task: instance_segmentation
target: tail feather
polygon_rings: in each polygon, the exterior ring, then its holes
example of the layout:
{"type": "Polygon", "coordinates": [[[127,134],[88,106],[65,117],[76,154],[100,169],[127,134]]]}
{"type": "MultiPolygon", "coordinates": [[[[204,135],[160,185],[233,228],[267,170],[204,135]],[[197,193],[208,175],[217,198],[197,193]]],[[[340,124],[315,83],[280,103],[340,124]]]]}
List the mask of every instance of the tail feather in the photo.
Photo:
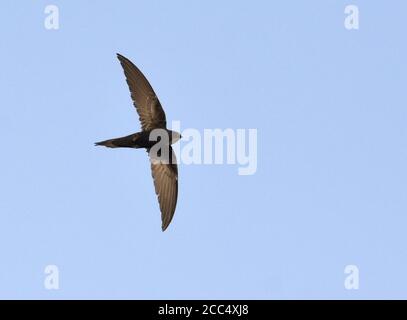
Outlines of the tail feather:
{"type": "Polygon", "coordinates": [[[111,148],[137,148],[139,147],[137,143],[138,137],[139,137],[139,133],[135,133],[137,134],[132,134],[124,137],[112,139],[107,140],[98,142],[95,143],[95,146],[103,146],[111,148]]]}
{"type": "Polygon", "coordinates": [[[118,146],[114,144],[114,140],[116,139],[111,139],[103,141],[99,142],[97,142],[96,141],[95,146],[103,146],[111,148],[114,148],[118,147],[118,146]]]}

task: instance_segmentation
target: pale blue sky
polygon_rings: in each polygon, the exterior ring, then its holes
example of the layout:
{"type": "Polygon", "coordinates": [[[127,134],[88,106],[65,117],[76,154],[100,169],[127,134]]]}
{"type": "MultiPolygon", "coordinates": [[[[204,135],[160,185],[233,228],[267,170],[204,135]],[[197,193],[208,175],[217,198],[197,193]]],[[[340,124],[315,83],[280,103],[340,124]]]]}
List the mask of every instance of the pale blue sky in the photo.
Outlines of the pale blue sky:
{"type": "Polygon", "coordinates": [[[406,21],[407,2],[401,1],[126,1],[5,1],[0,3],[0,129],[1,147],[0,170],[0,298],[261,298],[407,298],[407,172],[406,21]],[[180,166],[180,193],[175,219],[166,232],[161,233],[159,212],[146,153],[140,150],[111,150],[93,147],[93,142],[135,132],[139,127],[116,52],[126,55],[143,70],[152,83],[166,111],[168,120],[180,120],[182,128],[258,128],[258,170],[254,176],[238,176],[236,166],[180,166]],[[360,11],[360,31],[348,31],[343,27],[345,5],[357,4],[360,11]],[[360,290],[349,291],[344,288],[344,266],[355,263],[360,269],[360,290]],[[55,263],[60,269],[60,290],[52,291],[44,289],[44,267],[55,263]],[[44,29],[45,5],[57,4],[60,11],[60,30],[44,29]]]}

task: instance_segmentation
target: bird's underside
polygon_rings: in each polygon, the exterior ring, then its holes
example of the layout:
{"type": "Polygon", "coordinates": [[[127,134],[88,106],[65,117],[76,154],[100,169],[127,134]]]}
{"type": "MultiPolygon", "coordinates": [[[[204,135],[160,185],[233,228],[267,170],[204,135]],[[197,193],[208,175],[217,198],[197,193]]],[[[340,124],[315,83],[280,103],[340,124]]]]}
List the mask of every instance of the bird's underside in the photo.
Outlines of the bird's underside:
{"type": "Polygon", "coordinates": [[[155,191],[158,197],[161,214],[162,226],[162,231],[166,230],[172,219],[176,208],[178,192],[178,173],[176,157],[170,145],[180,138],[179,134],[166,129],[166,118],[165,113],[153,89],[141,71],[129,60],[120,54],[116,54],[123,68],[130,91],[133,103],[138,113],[142,131],[134,134],[119,138],[111,139],[96,143],[95,145],[104,146],[111,148],[146,148],[150,158],[152,175],[154,182],[155,191]],[[155,130],[160,130],[169,133],[170,137],[167,144],[163,143],[165,152],[153,152],[157,140],[151,140],[151,132],[155,130]],[[173,138],[175,134],[176,139],[173,138]]]}
{"type": "Polygon", "coordinates": [[[95,145],[100,146],[105,146],[111,148],[142,148],[149,149],[154,146],[158,142],[150,140],[150,132],[146,131],[142,131],[140,132],[123,137],[111,139],[95,143],[95,145]]]}

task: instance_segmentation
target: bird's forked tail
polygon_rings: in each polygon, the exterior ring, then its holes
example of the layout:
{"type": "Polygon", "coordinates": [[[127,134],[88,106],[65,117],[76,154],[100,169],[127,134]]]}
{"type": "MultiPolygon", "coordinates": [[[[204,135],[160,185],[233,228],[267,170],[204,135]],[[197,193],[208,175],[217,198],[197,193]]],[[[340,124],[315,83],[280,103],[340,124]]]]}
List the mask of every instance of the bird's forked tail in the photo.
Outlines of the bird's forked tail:
{"type": "Polygon", "coordinates": [[[115,139],[110,139],[108,140],[103,141],[99,142],[97,142],[96,141],[95,146],[103,146],[111,148],[114,148],[119,147],[115,145],[114,142],[115,139]]]}
{"type": "Polygon", "coordinates": [[[138,148],[137,142],[138,136],[139,138],[139,133],[135,133],[137,134],[132,134],[124,137],[112,139],[107,140],[95,143],[95,146],[103,146],[111,148],[138,148]]]}

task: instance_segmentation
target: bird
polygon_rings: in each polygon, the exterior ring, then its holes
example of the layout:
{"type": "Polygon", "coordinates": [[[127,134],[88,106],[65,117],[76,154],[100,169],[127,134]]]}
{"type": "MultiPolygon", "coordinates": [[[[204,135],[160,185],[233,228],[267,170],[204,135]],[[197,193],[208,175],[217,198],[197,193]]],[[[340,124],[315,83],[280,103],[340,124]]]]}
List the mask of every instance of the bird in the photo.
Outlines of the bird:
{"type": "Polygon", "coordinates": [[[178,169],[176,157],[171,145],[181,139],[181,133],[167,129],[166,115],[156,94],[147,79],[143,74],[129,59],[118,53],[117,57],[123,69],[126,80],[134,106],[139,116],[139,120],[141,125],[141,131],[127,136],[96,142],[94,146],[104,146],[110,148],[133,148],[137,149],[142,148],[146,149],[150,159],[152,176],[154,184],[155,192],[157,196],[161,213],[162,231],[167,229],[173,218],[177,204],[178,192],[178,169]]]}

